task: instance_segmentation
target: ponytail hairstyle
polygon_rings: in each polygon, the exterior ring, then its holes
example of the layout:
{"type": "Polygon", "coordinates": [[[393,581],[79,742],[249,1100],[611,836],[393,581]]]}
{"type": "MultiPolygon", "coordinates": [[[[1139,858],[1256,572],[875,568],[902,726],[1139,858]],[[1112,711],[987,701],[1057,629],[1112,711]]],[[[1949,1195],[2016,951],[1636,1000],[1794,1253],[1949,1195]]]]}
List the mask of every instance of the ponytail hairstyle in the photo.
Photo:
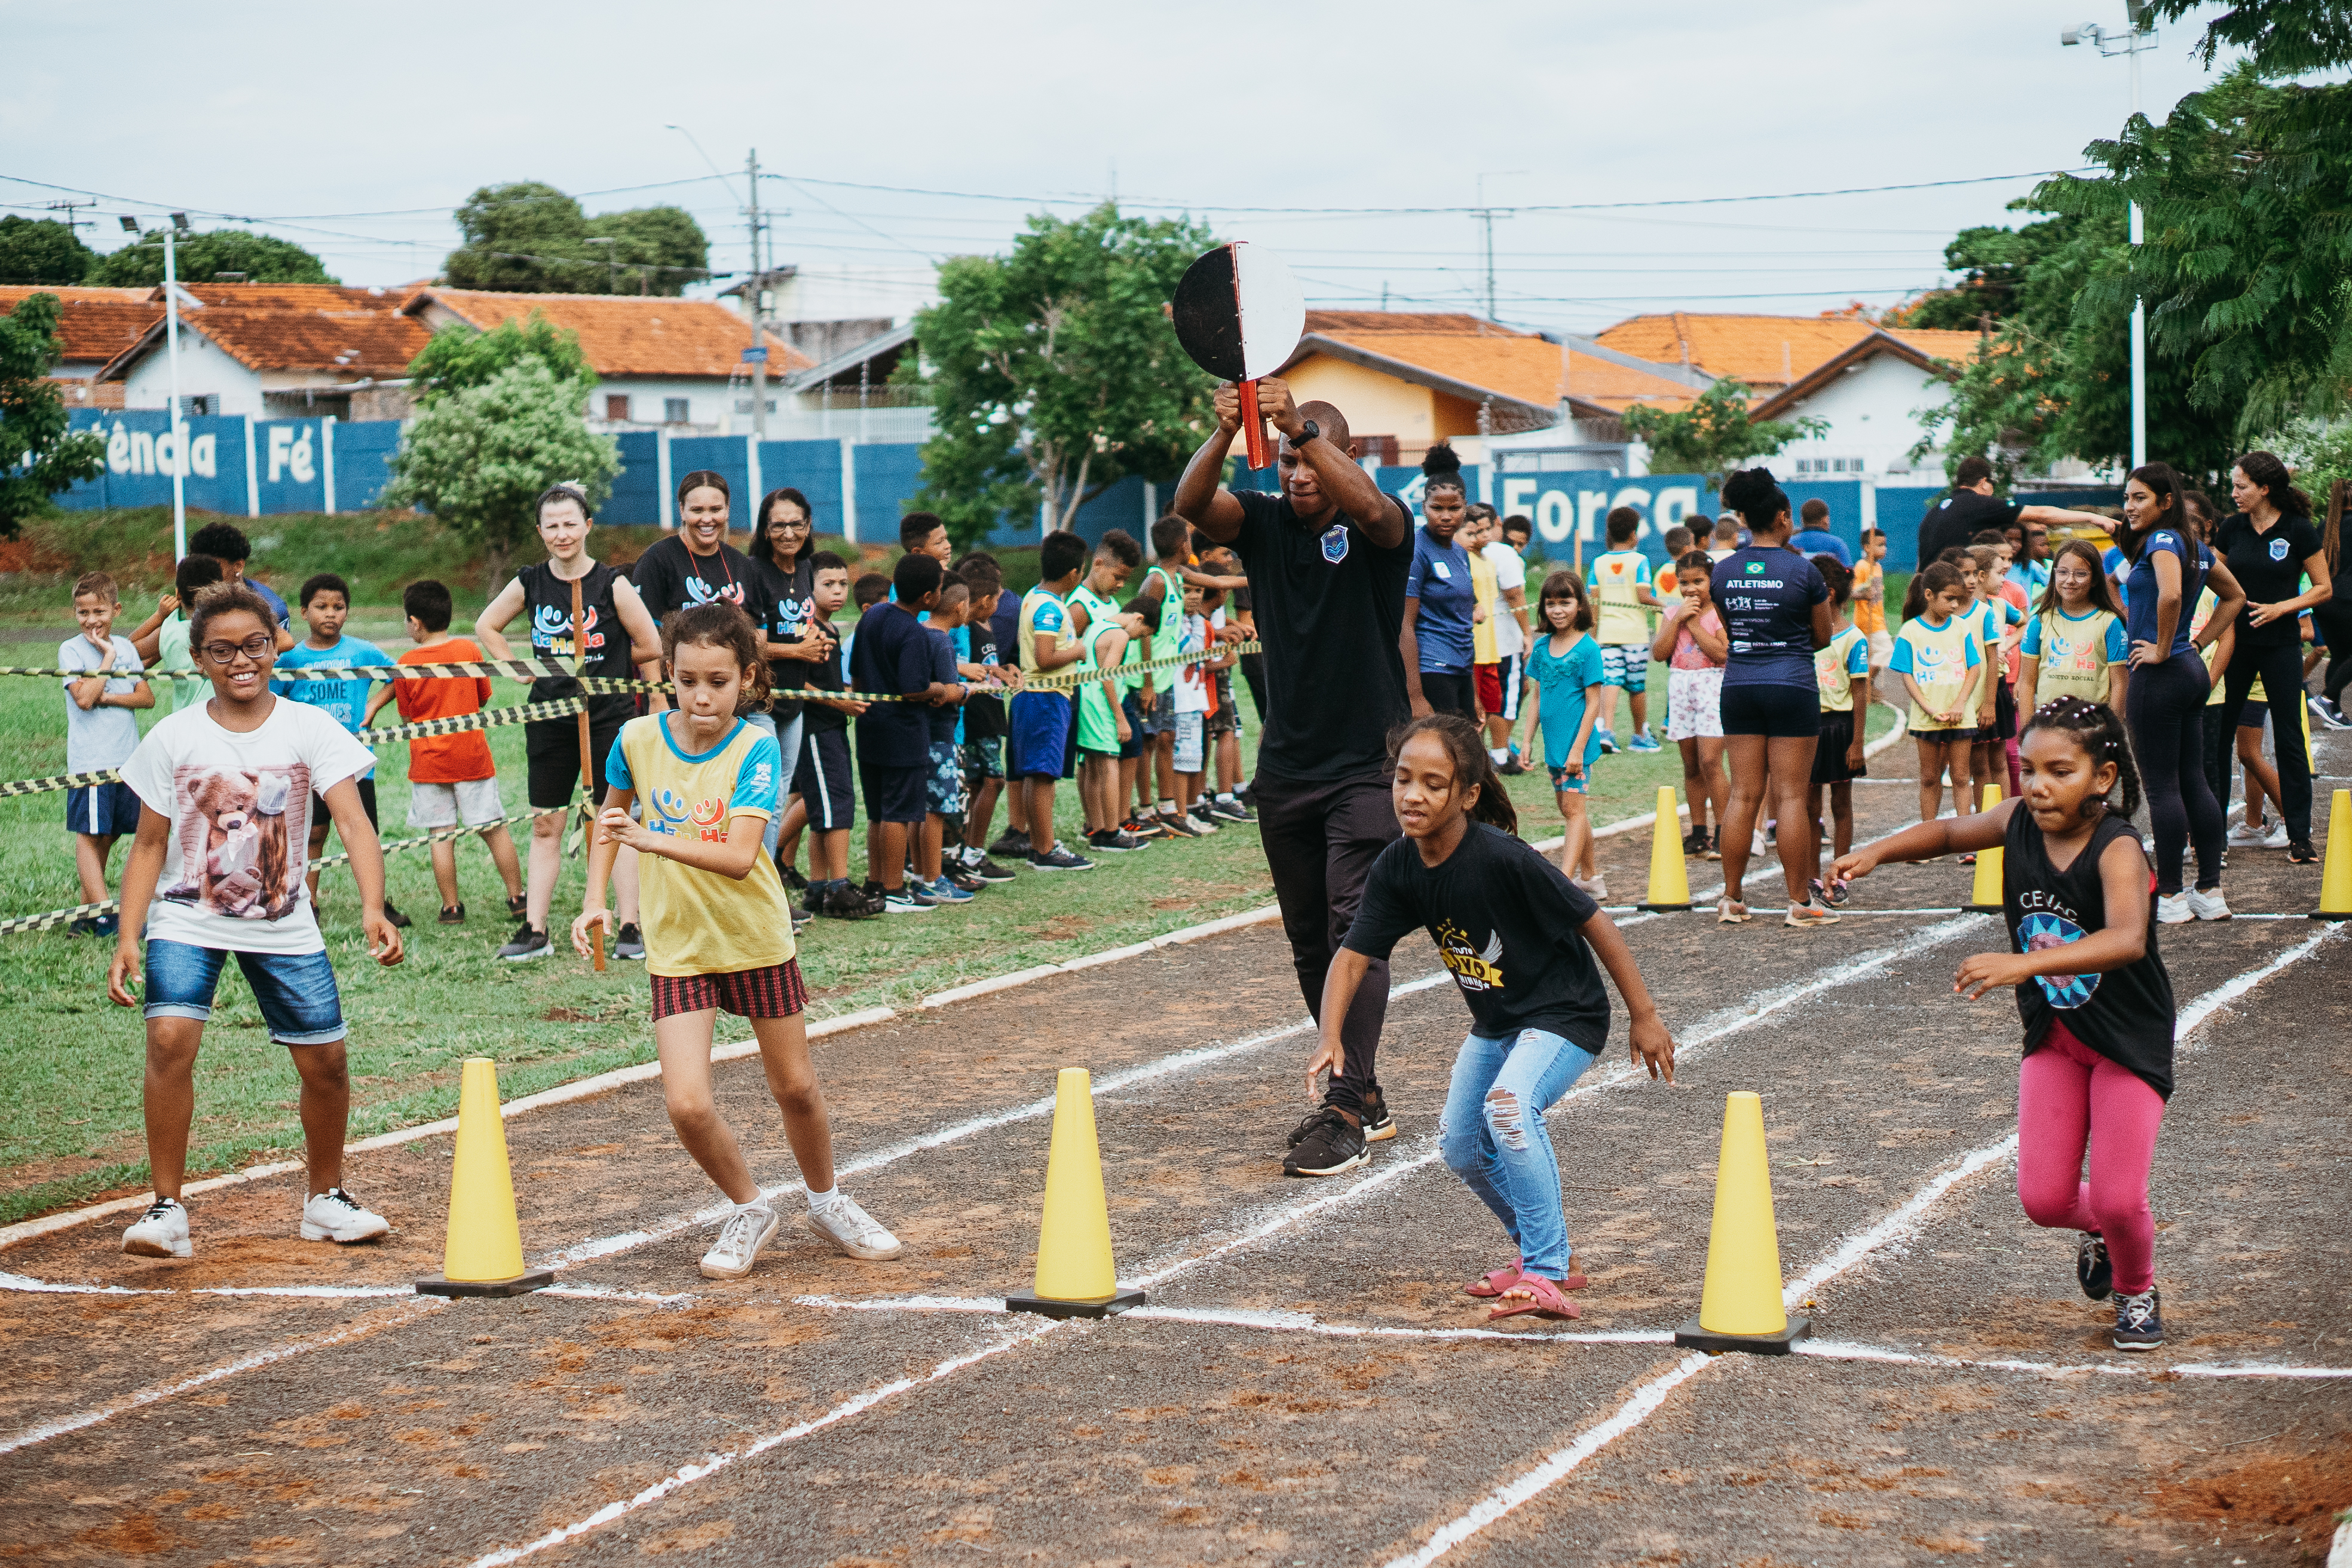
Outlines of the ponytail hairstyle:
{"type": "Polygon", "coordinates": [[[2099,811],[2111,811],[2127,819],[2137,815],[2141,800],[2141,784],[2122,720],[2108,706],[2069,696],[2042,705],[2027,723],[2020,738],[2039,729],[2067,732],[2095,765],[2113,762],[2117,769],[2121,796],[2120,810],[2104,796],[2084,803],[2084,819],[2095,819],[2099,811]]]}
{"type": "Polygon", "coordinates": [[[2242,457],[2234,466],[2252,483],[2264,489],[2272,505],[2284,514],[2302,517],[2308,521],[2314,509],[2310,498],[2293,484],[2293,473],[2276,454],[2264,450],[2250,452],[2242,457]]]}
{"type": "Polygon", "coordinates": [[[1710,603],[1712,599],[1711,587],[1711,576],[1715,559],[1705,550],[1694,549],[1682,556],[1675,563],[1677,586],[1681,584],[1685,574],[1708,587],[1710,603]]]}
{"type": "Polygon", "coordinates": [[[1725,509],[1739,513],[1753,536],[1780,531],[1790,517],[1791,503],[1766,467],[1734,471],[1723,483],[1721,490],[1725,509]]]}
{"type": "Polygon", "coordinates": [[[579,508],[583,521],[593,522],[593,514],[584,489],[574,481],[559,481],[543,490],[536,500],[533,509],[534,521],[541,519],[549,506],[567,502],[575,503],[579,508]]]}
{"type": "Polygon", "coordinates": [[[1424,493],[1433,489],[1450,489],[1466,497],[1466,488],[1463,478],[1461,461],[1450,444],[1441,440],[1426,449],[1421,467],[1424,479],[1424,493]]]}
{"type": "Polygon", "coordinates": [[[683,645],[725,647],[748,675],[736,703],[737,717],[767,708],[772,698],[768,662],[760,657],[758,634],[745,612],[731,603],[720,600],[672,611],[661,623],[663,658],[674,675],[676,649],[683,645]]]}
{"type": "Polygon", "coordinates": [[[1435,737],[1449,754],[1457,792],[1477,789],[1477,799],[1465,809],[1472,819],[1516,836],[1518,830],[1517,816],[1486,747],[1484,735],[1474,721],[1458,714],[1442,713],[1414,719],[1389,733],[1387,746],[1391,773],[1405,744],[1423,733],[1435,737]]]}
{"type": "MultiPolygon", "coordinates": [[[[731,489],[725,477],[715,471],[704,469],[688,472],[678,483],[676,491],[676,500],[682,507],[688,495],[694,489],[699,488],[713,488],[731,503],[731,489]]],[[[760,526],[764,532],[765,522],[763,518],[760,526]]]]}
{"type": "Polygon", "coordinates": [[[1833,614],[1844,608],[1851,597],[1853,573],[1833,555],[1824,552],[1809,558],[1829,589],[1833,614]]]}
{"type": "Polygon", "coordinates": [[[1904,607],[1904,620],[1917,618],[1924,615],[1929,596],[1938,592],[1965,590],[1965,580],[1959,569],[1953,564],[1938,560],[1914,574],[1904,607]]]}
{"type": "Polygon", "coordinates": [[[2166,526],[2184,527],[2185,498],[2189,487],[2169,464],[2157,461],[2135,468],[2127,475],[2127,480],[2139,480],[2159,501],[2158,520],[2144,530],[2126,521],[2122,528],[2114,531],[2116,545],[2127,561],[2137,563],[2146,532],[2166,526]]]}
{"type": "Polygon", "coordinates": [[[2063,608],[2054,583],[2055,565],[2071,555],[2083,562],[2091,577],[2090,599],[2095,607],[2122,618],[2123,610],[2115,595],[2112,581],[2106,574],[2098,551],[2085,540],[2067,540],[2052,558],[2052,579],[2046,584],[2033,612],[2037,617],[2045,616],[2063,608]]]}

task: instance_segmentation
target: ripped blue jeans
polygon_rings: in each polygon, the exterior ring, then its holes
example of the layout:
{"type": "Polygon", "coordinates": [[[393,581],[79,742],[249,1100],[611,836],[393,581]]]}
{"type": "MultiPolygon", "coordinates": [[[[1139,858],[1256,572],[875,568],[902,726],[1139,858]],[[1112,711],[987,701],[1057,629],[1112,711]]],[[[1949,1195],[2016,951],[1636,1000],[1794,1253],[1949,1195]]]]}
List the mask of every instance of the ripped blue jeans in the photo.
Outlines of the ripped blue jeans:
{"type": "Polygon", "coordinates": [[[1557,1280],[1566,1278],[1571,1249],[1566,1229],[1559,1169],[1543,1115],[1596,1059],[1596,1055],[1556,1034],[1529,1027],[1507,1038],[1471,1034],[1466,1037],[1454,1067],[1440,1131],[1444,1160],[1499,1219],[1520,1252],[1524,1271],[1557,1280]]]}

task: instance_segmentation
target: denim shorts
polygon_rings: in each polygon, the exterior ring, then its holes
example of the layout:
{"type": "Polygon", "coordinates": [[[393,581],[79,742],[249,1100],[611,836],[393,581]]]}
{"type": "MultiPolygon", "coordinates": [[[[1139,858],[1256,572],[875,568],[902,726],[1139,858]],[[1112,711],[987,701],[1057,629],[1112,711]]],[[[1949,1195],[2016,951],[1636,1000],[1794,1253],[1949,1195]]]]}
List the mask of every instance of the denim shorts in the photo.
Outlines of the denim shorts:
{"type": "MultiPolygon", "coordinates": [[[[289,1046],[323,1045],[341,1041],[347,1036],[335,976],[324,948],[304,954],[282,954],[239,952],[234,953],[274,1041],[289,1046]]],[[[217,981],[230,952],[165,940],[149,940],[145,953],[144,1016],[209,1019],[217,981]]]]}

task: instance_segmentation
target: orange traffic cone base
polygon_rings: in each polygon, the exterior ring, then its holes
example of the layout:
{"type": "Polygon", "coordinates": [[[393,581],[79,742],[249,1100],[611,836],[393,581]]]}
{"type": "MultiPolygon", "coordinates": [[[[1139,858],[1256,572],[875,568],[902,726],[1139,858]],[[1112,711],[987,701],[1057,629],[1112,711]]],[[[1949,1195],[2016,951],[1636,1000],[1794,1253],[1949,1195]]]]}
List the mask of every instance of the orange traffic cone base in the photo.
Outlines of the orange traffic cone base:
{"type": "Polygon", "coordinates": [[[1802,1317],[1790,1317],[1786,1328],[1778,1333],[1755,1335],[1720,1332],[1704,1328],[1696,1315],[1675,1330],[1675,1343],[1679,1347],[1694,1349],[1711,1354],[1739,1352],[1771,1355],[1791,1354],[1794,1342],[1811,1335],[1810,1319],[1802,1317]]]}
{"type": "Polygon", "coordinates": [[[1033,1313],[1056,1319],[1084,1318],[1100,1319],[1122,1313],[1145,1303],[1146,1292],[1139,1289],[1116,1290],[1108,1296],[1080,1300],[1043,1297],[1032,1289],[1010,1293],[1005,1299],[1007,1310],[1016,1313],[1033,1313]]]}
{"type": "Polygon", "coordinates": [[[416,1293],[454,1298],[502,1298],[532,1292],[554,1284],[554,1272],[546,1268],[530,1271],[509,1279],[489,1281],[451,1280],[442,1274],[426,1277],[415,1281],[416,1293]]]}

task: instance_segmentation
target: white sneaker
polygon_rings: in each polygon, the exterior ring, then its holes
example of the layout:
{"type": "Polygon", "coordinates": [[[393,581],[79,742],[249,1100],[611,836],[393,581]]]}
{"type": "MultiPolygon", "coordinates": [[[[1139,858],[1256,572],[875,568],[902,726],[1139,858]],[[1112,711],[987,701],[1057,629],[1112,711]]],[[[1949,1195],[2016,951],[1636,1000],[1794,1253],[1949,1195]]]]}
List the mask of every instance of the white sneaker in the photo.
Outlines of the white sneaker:
{"type": "Polygon", "coordinates": [[[1609,895],[1604,877],[1596,876],[1591,879],[1570,878],[1571,884],[1584,892],[1597,902],[1605,903],[1609,895]]]}
{"type": "Polygon", "coordinates": [[[699,1262],[702,1276],[716,1279],[737,1279],[750,1274],[759,1254],[772,1242],[781,1226],[781,1217],[764,1204],[738,1207],[724,1222],[718,1239],[699,1262]]]}
{"type": "Polygon", "coordinates": [[[821,1209],[810,1209],[803,1212],[803,1222],[809,1229],[851,1257],[867,1260],[886,1260],[898,1258],[903,1250],[900,1241],[847,1196],[839,1194],[821,1209]]]}
{"type": "Polygon", "coordinates": [[[2185,891],[2174,895],[2158,897],[2157,903],[2157,919],[2159,923],[2168,924],[2189,923],[2197,918],[2191,906],[2189,893],[2185,891]]]}
{"type": "Polygon", "coordinates": [[[307,1241],[331,1240],[345,1246],[375,1239],[386,1235],[391,1227],[384,1218],[364,1208],[341,1188],[337,1187],[309,1197],[301,1212],[300,1237],[307,1241]]]}
{"type": "Polygon", "coordinates": [[[2284,849],[2290,847],[2289,834],[2284,823],[2280,821],[2261,841],[2259,847],[2268,849],[2284,849]]]}
{"type": "Polygon", "coordinates": [[[2261,847],[2268,836],[2267,830],[2251,826],[2242,820],[2230,828],[2226,836],[2226,843],[2234,846],[2261,847]]]}
{"type": "Polygon", "coordinates": [[[2190,889],[2184,892],[2189,909],[2198,921],[2229,921],[2232,915],[2221,889],[2217,887],[2209,890],[2190,889]]]}
{"type": "Polygon", "coordinates": [[[123,1236],[122,1249],[127,1254],[148,1257],[185,1258],[191,1256],[190,1230],[187,1212],[178,1200],[158,1197],[138,1220],[127,1228],[123,1236]]]}

